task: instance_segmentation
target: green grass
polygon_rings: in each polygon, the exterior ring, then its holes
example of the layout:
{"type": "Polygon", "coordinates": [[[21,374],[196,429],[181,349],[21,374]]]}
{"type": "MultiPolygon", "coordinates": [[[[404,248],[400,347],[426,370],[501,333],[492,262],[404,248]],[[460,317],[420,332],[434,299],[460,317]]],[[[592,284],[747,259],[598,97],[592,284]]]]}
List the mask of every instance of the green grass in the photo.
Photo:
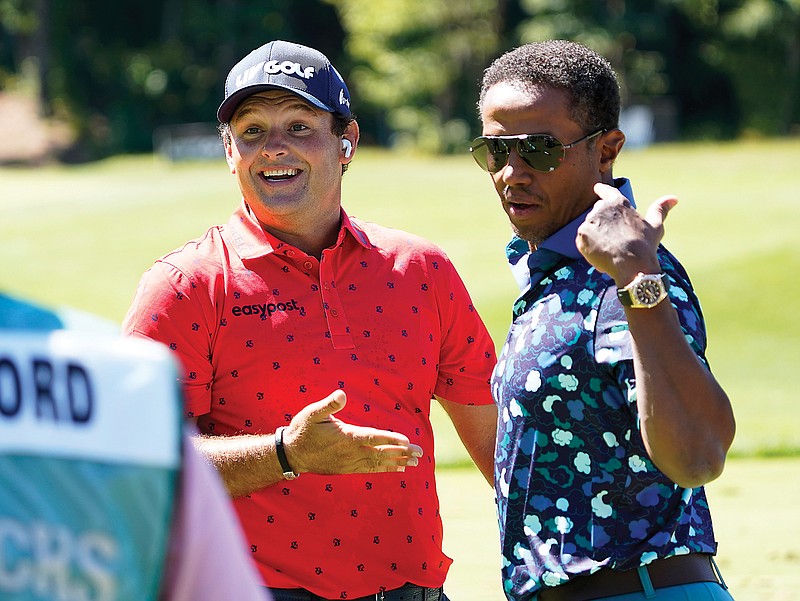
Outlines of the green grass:
{"type": "MultiPolygon", "coordinates": [[[[795,248],[800,211],[796,196],[800,140],[783,140],[718,144],[667,145],[623,153],[615,172],[632,178],[641,209],[662,194],[675,193],[681,201],[668,217],[665,244],[683,260],[701,297],[708,324],[712,367],[732,398],[738,421],[734,455],[786,455],[800,452],[800,405],[794,402],[797,388],[791,375],[800,363],[800,320],[795,317],[800,296],[800,255],[795,248]]],[[[50,303],[73,305],[121,321],[140,276],[156,257],[203,232],[208,225],[225,221],[239,201],[235,185],[223,161],[175,164],[149,156],[119,158],[88,166],[0,170],[0,259],[0,287],[50,303]]],[[[459,268],[498,346],[503,342],[516,290],[502,255],[510,230],[487,178],[467,156],[439,158],[394,155],[365,148],[344,180],[345,207],[354,215],[416,232],[441,244],[459,268]]],[[[457,453],[446,460],[461,462],[467,456],[457,453]]]]}
{"type": "MultiPolygon", "coordinates": [[[[640,209],[662,194],[675,193],[681,201],[667,218],[665,243],[684,262],[701,297],[709,329],[709,356],[713,369],[731,397],[739,422],[733,453],[738,456],[794,454],[800,452],[800,404],[795,402],[797,386],[791,375],[800,363],[800,321],[795,314],[800,306],[800,254],[795,250],[800,213],[797,197],[800,140],[783,140],[716,144],[667,145],[623,153],[615,172],[632,178],[640,209]]],[[[0,170],[0,233],[0,287],[47,302],[73,305],[121,322],[141,273],[160,255],[201,234],[209,224],[225,221],[238,203],[237,188],[223,161],[176,164],[148,156],[118,158],[87,166],[0,170]]],[[[363,148],[344,180],[345,205],[351,214],[418,233],[442,245],[457,265],[498,346],[504,338],[516,289],[502,255],[510,230],[489,181],[467,156],[436,158],[391,154],[363,148]]]]}
{"type": "MultiPolygon", "coordinates": [[[[797,198],[800,140],[671,145],[623,153],[615,173],[632,178],[640,209],[662,194],[677,194],[681,202],[667,217],[665,243],[686,265],[703,303],[710,336],[709,358],[719,379],[731,397],[739,424],[732,459],[722,478],[708,487],[720,548],[720,562],[737,601],[762,599],[789,600],[800,586],[800,522],[795,505],[800,491],[800,459],[764,459],[774,455],[800,455],[800,405],[792,375],[800,364],[800,302],[800,254],[796,250],[800,210],[797,198]]],[[[238,202],[235,184],[223,162],[170,164],[153,157],[123,157],[88,166],[0,169],[0,287],[53,304],[72,305],[121,322],[140,275],[155,258],[228,218],[238,202]]],[[[351,214],[418,233],[440,243],[457,265],[498,346],[503,342],[516,290],[502,255],[510,230],[487,178],[467,156],[440,158],[400,156],[363,148],[344,180],[345,204],[351,214]]],[[[448,586],[454,599],[500,601],[496,526],[491,491],[473,469],[440,470],[440,487],[446,527],[446,548],[456,561],[448,586]]],[[[433,415],[438,438],[436,453],[440,466],[455,467],[469,462],[445,416],[438,408],[433,415]]]]}
{"type": "MultiPolygon", "coordinates": [[[[797,499],[800,494],[800,458],[778,459],[735,459],[729,462],[721,478],[707,486],[707,494],[714,518],[715,531],[719,546],[717,562],[733,596],[738,601],[791,601],[797,599],[800,586],[800,523],[797,510],[797,499]]],[[[499,540],[491,490],[475,469],[453,469],[440,472],[437,477],[445,529],[444,549],[454,561],[448,579],[446,589],[453,600],[505,601],[500,589],[499,540]]]]}

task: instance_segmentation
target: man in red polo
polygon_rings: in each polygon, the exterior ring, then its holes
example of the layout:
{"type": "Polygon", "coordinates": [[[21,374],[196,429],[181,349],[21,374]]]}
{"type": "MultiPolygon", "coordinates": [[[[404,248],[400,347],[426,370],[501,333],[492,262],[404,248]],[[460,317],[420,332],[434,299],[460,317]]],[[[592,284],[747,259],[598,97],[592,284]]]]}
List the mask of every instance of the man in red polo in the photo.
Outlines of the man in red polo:
{"type": "Polygon", "coordinates": [[[227,224],[210,228],[204,236],[161,258],[143,277],[123,328],[130,334],[161,340],[176,352],[183,364],[186,408],[203,434],[197,445],[220,471],[243,524],[253,557],[276,600],[321,599],[445,600],[442,588],[451,560],[442,552],[442,530],[435,479],[430,403],[435,396],[444,407],[480,471],[492,482],[496,412],[487,383],[495,361],[494,346],[457,272],[442,250],[417,236],[350,218],[341,207],[341,177],[354,156],[360,138],[346,85],[328,59],[314,49],[277,40],[253,51],[230,70],[218,116],[229,167],[244,199],[227,224]]]}

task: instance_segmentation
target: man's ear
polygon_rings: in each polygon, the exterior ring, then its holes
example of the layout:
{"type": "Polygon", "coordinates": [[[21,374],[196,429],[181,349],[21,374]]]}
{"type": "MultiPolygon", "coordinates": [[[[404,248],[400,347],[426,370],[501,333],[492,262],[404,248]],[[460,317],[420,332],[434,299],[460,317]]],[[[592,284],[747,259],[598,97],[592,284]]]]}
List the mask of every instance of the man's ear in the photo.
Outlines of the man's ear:
{"type": "Polygon", "coordinates": [[[341,160],[342,164],[348,164],[354,157],[360,136],[360,131],[358,123],[354,120],[349,123],[342,136],[342,156],[341,160]]]}
{"type": "Polygon", "coordinates": [[[601,173],[606,173],[610,172],[625,142],[625,135],[619,128],[614,128],[601,136],[597,143],[600,156],[600,161],[599,168],[601,173]]]}
{"type": "Polygon", "coordinates": [[[232,149],[231,142],[227,136],[223,138],[223,143],[226,161],[229,167],[231,174],[235,174],[236,170],[232,155],[232,149]]]}

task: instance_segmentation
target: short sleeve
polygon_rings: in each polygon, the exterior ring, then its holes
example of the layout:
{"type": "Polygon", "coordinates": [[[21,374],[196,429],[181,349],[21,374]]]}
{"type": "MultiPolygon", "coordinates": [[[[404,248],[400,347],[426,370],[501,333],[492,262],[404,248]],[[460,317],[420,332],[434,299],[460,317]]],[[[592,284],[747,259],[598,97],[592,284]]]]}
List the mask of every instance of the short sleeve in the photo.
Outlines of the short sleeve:
{"type": "MultiPolygon", "coordinates": [[[[613,283],[604,290],[597,313],[594,343],[594,352],[596,363],[607,365],[618,385],[621,392],[630,407],[636,406],[636,381],[633,363],[633,349],[632,340],[624,310],[616,295],[616,287],[613,283]]],[[[668,277],[670,285],[668,294],[670,301],[677,313],[685,338],[700,360],[706,365],[705,351],[707,340],[704,320],[698,299],[684,269],[667,250],[660,246],[659,257],[662,268],[668,277]]]]}
{"type": "Polygon", "coordinates": [[[166,345],[179,359],[182,369],[181,381],[185,397],[185,408],[188,416],[198,416],[210,411],[210,390],[213,373],[211,361],[211,344],[214,320],[206,288],[179,269],[165,261],[159,261],[144,273],[140,281],[132,304],[124,320],[122,327],[123,334],[156,340],[166,345]]]}
{"type": "Polygon", "coordinates": [[[452,263],[445,256],[441,261],[441,279],[436,282],[443,336],[437,384],[435,390],[436,395],[446,400],[462,404],[484,405],[493,404],[490,386],[490,377],[496,361],[496,356],[493,342],[485,325],[477,311],[464,284],[452,263]]]}

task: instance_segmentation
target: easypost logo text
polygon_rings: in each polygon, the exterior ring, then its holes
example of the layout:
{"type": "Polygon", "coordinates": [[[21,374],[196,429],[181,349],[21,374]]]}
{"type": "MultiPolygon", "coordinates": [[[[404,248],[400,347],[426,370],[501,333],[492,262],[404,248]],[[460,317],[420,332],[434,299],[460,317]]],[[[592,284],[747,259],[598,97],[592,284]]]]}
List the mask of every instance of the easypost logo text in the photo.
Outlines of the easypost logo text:
{"type": "Polygon", "coordinates": [[[299,311],[302,309],[294,298],[287,302],[269,303],[258,303],[233,306],[231,310],[232,315],[236,317],[245,316],[255,316],[264,319],[270,317],[277,312],[284,312],[299,311]]]}

